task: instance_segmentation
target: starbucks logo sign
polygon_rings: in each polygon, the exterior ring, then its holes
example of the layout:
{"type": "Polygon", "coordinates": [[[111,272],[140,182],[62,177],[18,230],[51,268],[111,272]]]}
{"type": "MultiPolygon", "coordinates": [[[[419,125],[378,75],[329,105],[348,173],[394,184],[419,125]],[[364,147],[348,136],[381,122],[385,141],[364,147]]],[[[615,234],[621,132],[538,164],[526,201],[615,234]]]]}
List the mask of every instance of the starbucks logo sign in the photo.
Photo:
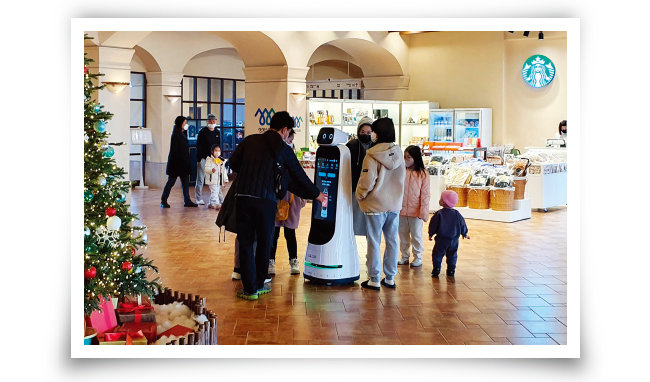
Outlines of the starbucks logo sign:
{"type": "Polygon", "coordinates": [[[553,79],[555,75],[555,67],[552,61],[547,57],[543,55],[534,55],[527,59],[523,66],[522,73],[522,77],[527,84],[535,88],[540,88],[549,84],[553,79]]]}

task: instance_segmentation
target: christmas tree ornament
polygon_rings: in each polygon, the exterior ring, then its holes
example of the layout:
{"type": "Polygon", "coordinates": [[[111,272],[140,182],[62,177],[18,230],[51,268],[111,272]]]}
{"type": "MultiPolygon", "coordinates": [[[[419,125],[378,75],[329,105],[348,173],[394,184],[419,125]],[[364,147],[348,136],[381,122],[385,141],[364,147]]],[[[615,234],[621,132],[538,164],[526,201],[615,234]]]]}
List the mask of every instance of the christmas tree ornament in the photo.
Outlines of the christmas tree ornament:
{"type": "Polygon", "coordinates": [[[148,237],[146,233],[145,232],[142,236],[142,241],[145,243],[147,243],[148,239],[148,237]]]}
{"type": "Polygon", "coordinates": [[[96,113],[99,113],[101,110],[101,106],[99,104],[95,104],[93,108],[96,113]]]}
{"type": "Polygon", "coordinates": [[[93,197],[93,192],[91,190],[87,190],[85,191],[84,192],[84,200],[85,202],[89,202],[92,201],[93,197]]]}
{"type": "Polygon", "coordinates": [[[85,227],[84,228],[84,236],[86,237],[90,236],[91,232],[89,228],[87,226],[85,227]]]}
{"type": "Polygon", "coordinates": [[[94,125],[94,130],[99,133],[104,133],[106,130],[106,122],[102,120],[98,121],[96,121],[94,125]]]}
{"type": "Polygon", "coordinates": [[[108,218],[106,222],[106,226],[108,230],[114,231],[119,229],[121,225],[121,219],[117,216],[112,216],[108,218]]]}
{"type": "Polygon", "coordinates": [[[131,255],[134,256],[136,255],[136,249],[132,246],[130,247],[131,255]]]}
{"type": "Polygon", "coordinates": [[[85,270],[84,273],[85,280],[86,279],[91,279],[95,278],[97,274],[96,269],[94,266],[89,267],[91,268],[85,270]]]}
{"type": "Polygon", "coordinates": [[[96,231],[96,240],[98,245],[103,246],[108,245],[113,248],[119,246],[119,231],[115,230],[109,230],[104,226],[100,226],[96,231]]]}
{"type": "Polygon", "coordinates": [[[135,270],[135,273],[140,273],[141,271],[141,267],[137,267],[135,270]]]}
{"type": "Polygon", "coordinates": [[[86,66],[84,66],[84,74],[88,72],[88,70],[86,66]]]}
{"type": "Polygon", "coordinates": [[[126,193],[120,192],[117,197],[117,201],[121,203],[125,201],[126,199],[126,193]]]}
{"type": "Polygon", "coordinates": [[[96,253],[98,249],[96,245],[93,243],[92,243],[85,248],[85,252],[91,254],[96,253]]]}
{"type": "Polygon", "coordinates": [[[111,147],[109,146],[104,150],[103,155],[103,156],[109,158],[113,156],[114,154],[114,149],[111,147]]]}
{"type": "Polygon", "coordinates": [[[111,217],[116,215],[116,209],[113,207],[108,207],[105,212],[107,216],[111,217]]]}
{"type": "Polygon", "coordinates": [[[105,177],[101,176],[100,176],[97,181],[97,183],[101,186],[105,186],[107,183],[107,181],[105,177]]]}
{"type": "Polygon", "coordinates": [[[130,271],[133,267],[132,263],[128,261],[122,262],[121,269],[126,271],[130,271]]]}

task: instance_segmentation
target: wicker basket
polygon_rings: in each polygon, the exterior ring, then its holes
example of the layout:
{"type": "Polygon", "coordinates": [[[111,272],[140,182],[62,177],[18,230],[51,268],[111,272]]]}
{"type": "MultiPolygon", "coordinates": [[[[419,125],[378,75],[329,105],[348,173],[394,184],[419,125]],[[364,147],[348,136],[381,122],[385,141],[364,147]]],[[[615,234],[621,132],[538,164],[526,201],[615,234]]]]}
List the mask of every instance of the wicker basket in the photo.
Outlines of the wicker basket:
{"type": "Polygon", "coordinates": [[[490,187],[470,187],[468,193],[468,204],[469,208],[474,209],[490,209],[490,187]]]}
{"type": "Polygon", "coordinates": [[[525,187],[527,182],[527,178],[525,177],[515,177],[513,182],[515,190],[514,195],[514,199],[516,200],[520,200],[524,199],[525,191],[525,187]]]}
{"type": "Polygon", "coordinates": [[[467,207],[468,199],[468,192],[469,188],[466,186],[447,186],[447,190],[451,190],[457,193],[458,197],[458,202],[455,207],[467,207]]]}
{"type": "Polygon", "coordinates": [[[490,205],[492,210],[499,211],[514,211],[514,195],[515,191],[514,187],[512,188],[492,188],[490,191],[490,205]]]}

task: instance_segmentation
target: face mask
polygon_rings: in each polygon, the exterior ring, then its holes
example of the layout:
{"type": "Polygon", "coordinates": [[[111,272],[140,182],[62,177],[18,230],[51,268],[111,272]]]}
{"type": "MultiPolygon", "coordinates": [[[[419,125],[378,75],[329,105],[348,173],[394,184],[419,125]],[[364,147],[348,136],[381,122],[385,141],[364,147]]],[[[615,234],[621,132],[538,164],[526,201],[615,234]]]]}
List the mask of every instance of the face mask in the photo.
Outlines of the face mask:
{"type": "Polygon", "coordinates": [[[376,133],[372,132],[371,135],[371,141],[373,142],[377,142],[377,138],[378,140],[376,133]]]}
{"type": "Polygon", "coordinates": [[[414,161],[413,158],[408,158],[410,159],[405,159],[405,167],[408,168],[409,168],[414,165],[414,161]]]}
{"type": "Polygon", "coordinates": [[[568,133],[567,132],[567,130],[562,130],[561,132],[564,134],[568,133]]]}
{"type": "Polygon", "coordinates": [[[211,129],[214,129],[216,126],[216,124],[208,124],[207,127],[211,129]]]}
{"type": "Polygon", "coordinates": [[[371,136],[369,135],[364,134],[360,134],[358,137],[361,143],[366,143],[366,144],[371,142],[371,136]]]}
{"type": "Polygon", "coordinates": [[[186,123],[183,127],[183,129],[184,131],[188,129],[188,125],[186,123]]]}

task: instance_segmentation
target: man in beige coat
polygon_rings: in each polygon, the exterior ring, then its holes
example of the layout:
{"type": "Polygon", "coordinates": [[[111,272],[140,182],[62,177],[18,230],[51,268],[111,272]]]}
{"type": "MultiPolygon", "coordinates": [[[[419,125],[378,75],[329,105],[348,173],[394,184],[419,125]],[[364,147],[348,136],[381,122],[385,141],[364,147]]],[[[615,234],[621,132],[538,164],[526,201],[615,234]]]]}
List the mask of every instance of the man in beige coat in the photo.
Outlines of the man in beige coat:
{"type": "Polygon", "coordinates": [[[364,159],[360,178],[356,190],[356,196],[359,201],[359,206],[366,216],[368,250],[367,255],[368,280],[360,284],[364,288],[375,290],[380,290],[380,284],[389,288],[395,288],[394,276],[397,272],[398,252],[398,231],[399,213],[402,207],[402,203],[405,173],[405,168],[402,150],[395,143],[395,129],[391,118],[380,118],[372,124],[373,136],[375,136],[375,145],[368,150],[364,159]],[[383,260],[383,271],[386,277],[380,282],[381,270],[380,266],[381,262],[380,246],[382,231],[386,242],[383,260]]]}

